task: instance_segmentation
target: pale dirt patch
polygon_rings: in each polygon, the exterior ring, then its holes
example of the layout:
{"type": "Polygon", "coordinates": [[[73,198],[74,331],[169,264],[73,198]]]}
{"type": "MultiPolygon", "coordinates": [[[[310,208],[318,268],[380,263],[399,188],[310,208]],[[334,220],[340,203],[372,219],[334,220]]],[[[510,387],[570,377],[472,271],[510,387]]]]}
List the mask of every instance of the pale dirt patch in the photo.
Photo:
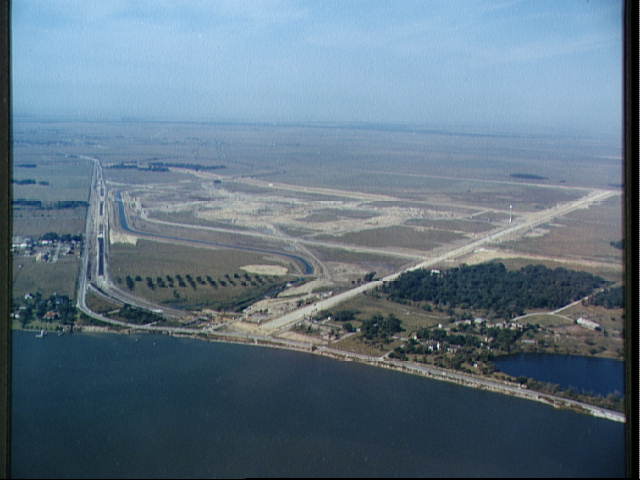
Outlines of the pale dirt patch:
{"type": "Polygon", "coordinates": [[[288,269],[286,267],[274,265],[264,265],[255,264],[242,266],[239,268],[250,273],[265,275],[274,275],[276,276],[281,275],[285,275],[288,273],[288,269]]]}
{"type": "Polygon", "coordinates": [[[248,323],[243,321],[240,321],[236,322],[231,325],[232,329],[239,331],[251,333],[257,333],[261,330],[259,328],[256,324],[248,323]]]}
{"type": "Polygon", "coordinates": [[[531,231],[523,235],[523,237],[534,237],[532,238],[538,237],[542,237],[549,233],[549,230],[541,228],[536,228],[531,231]]]}
{"type": "Polygon", "coordinates": [[[318,344],[318,345],[322,344],[326,344],[326,341],[316,337],[302,334],[301,333],[293,332],[289,331],[277,336],[279,337],[290,340],[308,343],[318,344]]]}
{"type": "Polygon", "coordinates": [[[302,295],[312,293],[314,289],[333,285],[332,283],[326,280],[318,279],[313,281],[306,283],[300,286],[287,289],[279,294],[279,297],[285,297],[302,295]]]}
{"type": "Polygon", "coordinates": [[[137,236],[128,234],[129,233],[118,232],[114,230],[110,230],[109,240],[110,244],[121,243],[135,245],[133,246],[137,245],[138,238],[137,236]]]}

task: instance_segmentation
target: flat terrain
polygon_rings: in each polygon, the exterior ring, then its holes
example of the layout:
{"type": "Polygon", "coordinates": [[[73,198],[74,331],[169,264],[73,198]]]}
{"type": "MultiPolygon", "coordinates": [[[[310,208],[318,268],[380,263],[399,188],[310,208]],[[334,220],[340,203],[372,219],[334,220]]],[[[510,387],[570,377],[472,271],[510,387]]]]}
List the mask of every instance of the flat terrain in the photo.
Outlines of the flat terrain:
{"type": "Polygon", "coordinates": [[[583,210],[578,210],[555,220],[549,224],[543,225],[517,241],[503,243],[502,247],[520,252],[561,257],[567,259],[582,259],[621,265],[622,261],[622,250],[613,247],[610,243],[622,239],[622,223],[621,204],[619,198],[613,198],[583,210]]]}
{"type": "Polygon", "coordinates": [[[247,299],[258,297],[278,284],[294,278],[290,275],[270,275],[249,273],[241,267],[256,265],[271,265],[283,267],[276,257],[228,249],[201,249],[164,243],[140,240],[136,246],[131,245],[115,244],[111,246],[110,274],[113,281],[123,290],[127,290],[126,277],[140,277],[131,291],[137,295],[154,302],[186,308],[203,307],[224,308],[247,299]],[[151,278],[154,287],[150,288],[147,284],[146,277],[151,278]],[[188,282],[187,275],[191,276],[194,281],[194,286],[188,282]],[[180,286],[177,275],[183,278],[184,286],[180,286]],[[215,282],[215,286],[208,281],[207,275],[215,282]],[[163,280],[164,288],[158,281],[158,276],[163,280]],[[169,283],[167,276],[173,277],[173,282],[169,283]],[[251,279],[247,280],[245,274],[251,279]]]}
{"type": "Polygon", "coordinates": [[[44,297],[55,293],[75,298],[76,292],[76,280],[80,266],[80,262],[77,257],[62,257],[55,263],[48,263],[38,262],[32,257],[13,257],[13,289],[12,294],[13,298],[19,298],[28,293],[40,292],[44,297]]]}

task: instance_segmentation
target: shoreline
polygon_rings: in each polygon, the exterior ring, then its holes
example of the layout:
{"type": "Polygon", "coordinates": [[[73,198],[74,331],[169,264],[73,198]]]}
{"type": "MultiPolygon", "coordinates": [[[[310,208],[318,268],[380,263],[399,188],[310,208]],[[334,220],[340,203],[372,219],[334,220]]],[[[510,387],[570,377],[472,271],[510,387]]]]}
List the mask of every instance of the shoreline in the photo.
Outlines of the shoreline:
{"type": "MultiPolygon", "coordinates": [[[[208,333],[174,333],[132,325],[122,330],[116,330],[109,327],[87,325],[75,327],[73,333],[108,333],[126,335],[145,333],[168,335],[178,338],[188,338],[212,342],[229,343],[258,346],[311,354],[346,362],[354,362],[440,381],[444,381],[466,387],[492,392],[541,403],[557,408],[570,410],[579,413],[621,423],[627,422],[624,413],[619,412],[577,401],[531,390],[514,383],[417,363],[370,356],[302,342],[269,337],[245,336],[229,334],[225,335],[208,333]]],[[[24,331],[34,331],[36,330],[18,329],[24,331]]]]}

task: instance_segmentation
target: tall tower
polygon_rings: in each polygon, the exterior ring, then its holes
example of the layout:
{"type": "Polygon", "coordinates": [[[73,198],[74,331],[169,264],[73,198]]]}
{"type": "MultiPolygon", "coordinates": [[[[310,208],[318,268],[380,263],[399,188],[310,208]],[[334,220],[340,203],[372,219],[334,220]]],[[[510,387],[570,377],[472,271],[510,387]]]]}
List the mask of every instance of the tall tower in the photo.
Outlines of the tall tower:
{"type": "Polygon", "coordinates": [[[510,214],[509,215],[509,224],[513,223],[512,222],[512,204],[510,204],[509,209],[510,214]]]}

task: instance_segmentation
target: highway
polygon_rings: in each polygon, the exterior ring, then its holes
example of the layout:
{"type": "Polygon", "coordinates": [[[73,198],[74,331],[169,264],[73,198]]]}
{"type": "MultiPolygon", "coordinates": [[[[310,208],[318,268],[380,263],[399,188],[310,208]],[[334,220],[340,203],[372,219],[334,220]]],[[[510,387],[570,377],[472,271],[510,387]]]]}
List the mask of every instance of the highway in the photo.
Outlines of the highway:
{"type": "Polygon", "coordinates": [[[521,217],[519,221],[496,232],[491,233],[481,238],[436,257],[429,259],[396,273],[387,276],[380,280],[373,281],[309,305],[262,324],[260,328],[266,334],[275,334],[291,327],[296,323],[320,311],[330,309],[365,292],[380,286],[385,282],[393,281],[403,273],[422,268],[429,268],[472,252],[483,245],[510,237],[520,235],[537,226],[545,223],[557,217],[565,215],[577,209],[584,208],[591,204],[620,194],[619,192],[600,190],[595,190],[577,200],[558,205],[546,210],[530,214],[526,217],[521,217]]]}

